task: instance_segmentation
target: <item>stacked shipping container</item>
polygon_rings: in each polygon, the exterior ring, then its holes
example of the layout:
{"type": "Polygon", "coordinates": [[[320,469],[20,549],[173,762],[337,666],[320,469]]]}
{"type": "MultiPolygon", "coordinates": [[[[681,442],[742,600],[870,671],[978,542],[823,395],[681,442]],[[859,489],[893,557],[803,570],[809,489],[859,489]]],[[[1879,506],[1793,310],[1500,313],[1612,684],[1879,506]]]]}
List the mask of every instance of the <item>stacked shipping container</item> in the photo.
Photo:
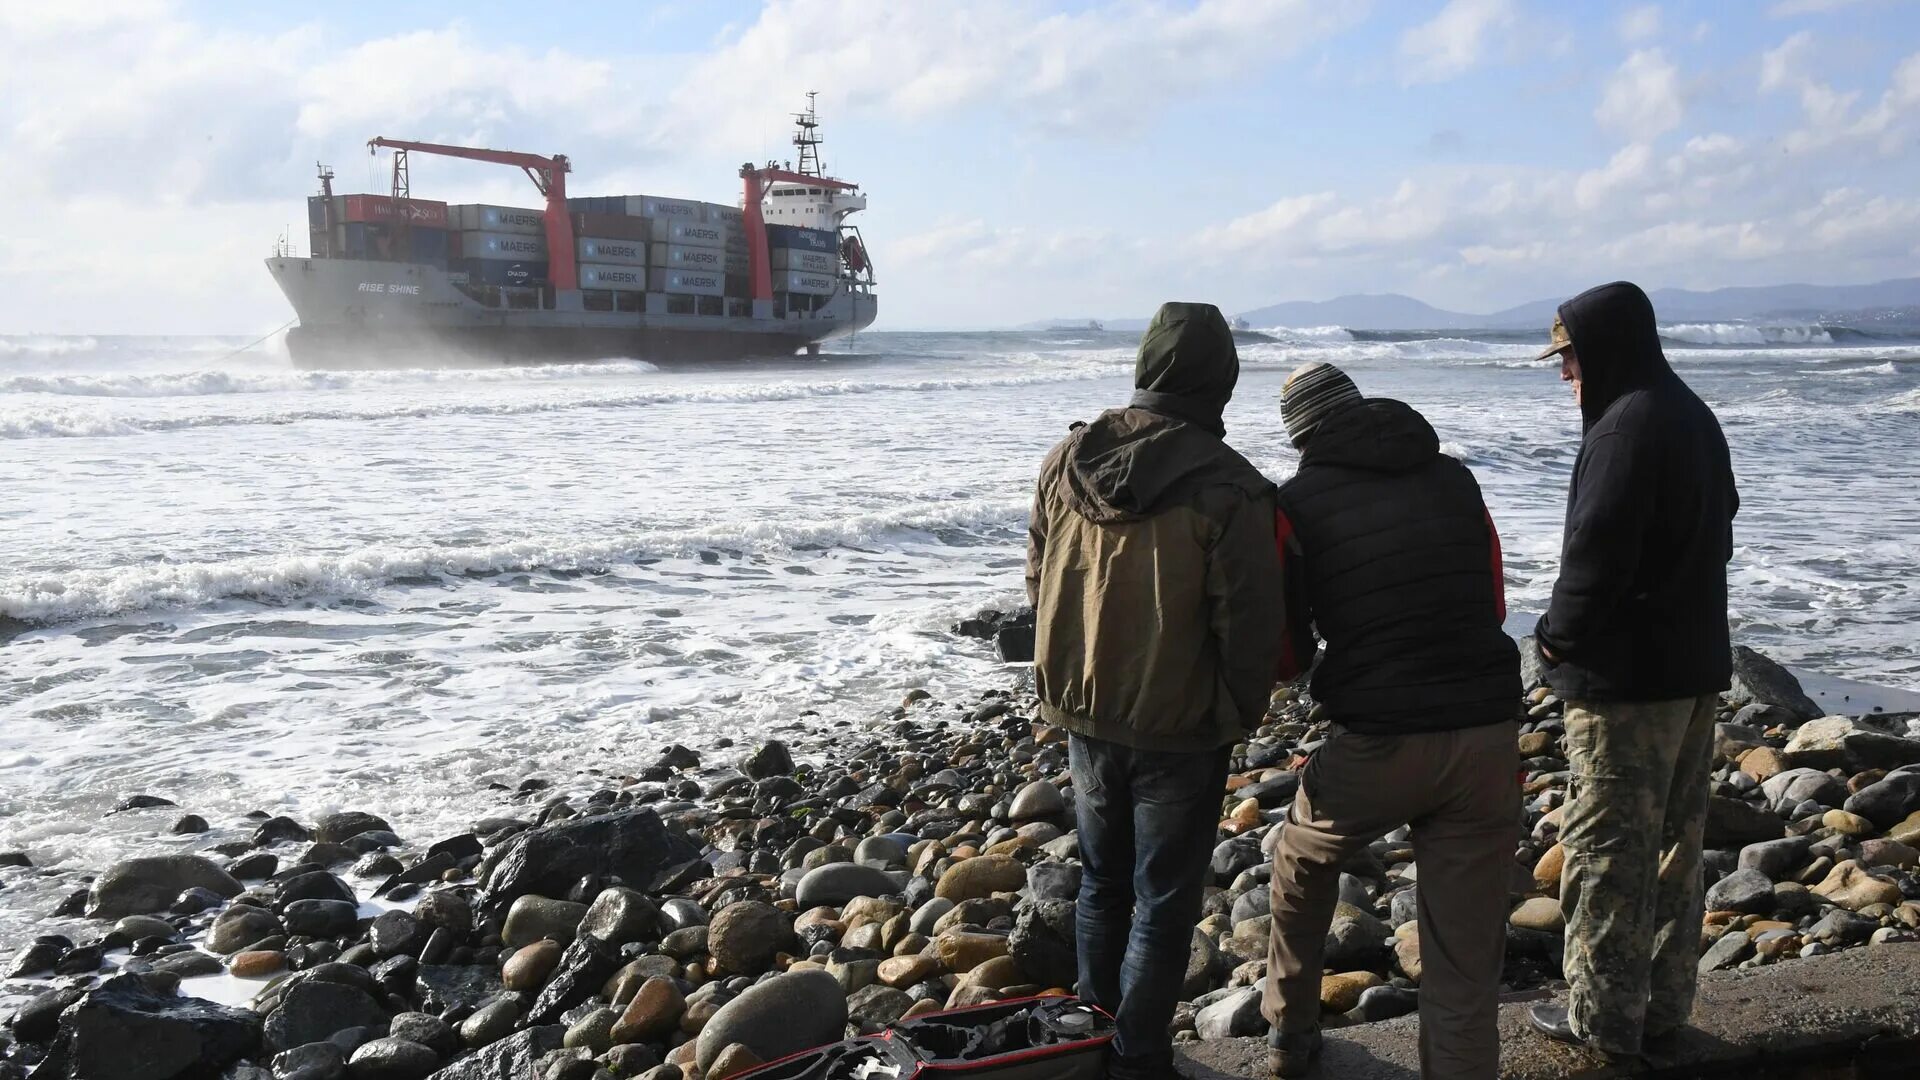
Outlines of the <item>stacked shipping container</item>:
{"type": "MultiPolygon", "coordinates": [[[[749,267],[742,212],[736,207],[654,196],[600,196],[569,199],[582,289],[618,292],[652,292],[691,297],[749,296],[749,267]]],[[[313,250],[341,258],[405,261],[447,268],[471,284],[491,286],[545,285],[550,265],[543,210],[478,204],[454,204],[371,195],[341,195],[328,208],[320,196],[308,200],[313,250]]],[[[835,292],[840,261],[834,232],[771,224],[767,228],[775,298],[782,294],[821,296],[835,292]]]]}

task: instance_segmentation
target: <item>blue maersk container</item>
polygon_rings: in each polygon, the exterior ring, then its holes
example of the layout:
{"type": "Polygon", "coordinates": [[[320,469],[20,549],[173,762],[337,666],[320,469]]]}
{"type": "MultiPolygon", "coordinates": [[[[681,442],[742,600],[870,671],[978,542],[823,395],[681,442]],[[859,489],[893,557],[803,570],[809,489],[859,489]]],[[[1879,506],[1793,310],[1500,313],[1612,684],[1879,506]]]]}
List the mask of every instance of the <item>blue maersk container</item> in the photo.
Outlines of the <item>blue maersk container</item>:
{"type": "Polygon", "coordinates": [[[827,231],[807,229],[795,226],[769,224],[767,228],[770,248],[785,248],[821,252],[835,252],[838,248],[835,234],[827,231]]]}

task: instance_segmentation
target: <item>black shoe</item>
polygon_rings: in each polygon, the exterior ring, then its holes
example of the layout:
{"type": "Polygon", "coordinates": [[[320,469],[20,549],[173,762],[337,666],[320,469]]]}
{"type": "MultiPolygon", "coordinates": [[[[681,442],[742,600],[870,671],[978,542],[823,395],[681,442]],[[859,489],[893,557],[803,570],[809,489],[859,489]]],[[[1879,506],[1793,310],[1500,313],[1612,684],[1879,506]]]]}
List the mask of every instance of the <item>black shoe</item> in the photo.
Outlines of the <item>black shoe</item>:
{"type": "Polygon", "coordinates": [[[1289,1080],[1304,1076],[1311,1070],[1323,1047],[1323,1038],[1318,1028],[1307,1031],[1286,1033],[1275,1030],[1269,1032],[1269,1071],[1272,1076],[1289,1080]]]}
{"type": "Polygon", "coordinates": [[[1576,1034],[1571,1026],[1569,1013],[1566,1007],[1549,1003],[1531,1005],[1528,1011],[1529,1024],[1537,1031],[1551,1039],[1576,1046],[1585,1046],[1585,1041],[1576,1034]]]}

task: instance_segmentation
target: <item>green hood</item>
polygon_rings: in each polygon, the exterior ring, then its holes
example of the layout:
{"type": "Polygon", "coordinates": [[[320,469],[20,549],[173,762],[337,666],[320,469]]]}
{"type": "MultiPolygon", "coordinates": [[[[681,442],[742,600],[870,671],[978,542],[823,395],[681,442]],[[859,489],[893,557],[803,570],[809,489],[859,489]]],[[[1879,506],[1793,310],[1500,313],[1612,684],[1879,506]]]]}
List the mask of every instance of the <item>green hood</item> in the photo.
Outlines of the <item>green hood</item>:
{"type": "Polygon", "coordinates": [[[1217,436],[1224,434],[1222,415],[1237,383],[1239,364],[1231,330],[1217,306],[1203,303],[1168,302],[1159,308],[1143,337],[1137,357],[1133,405],[1197,425],[1217,436]]]}

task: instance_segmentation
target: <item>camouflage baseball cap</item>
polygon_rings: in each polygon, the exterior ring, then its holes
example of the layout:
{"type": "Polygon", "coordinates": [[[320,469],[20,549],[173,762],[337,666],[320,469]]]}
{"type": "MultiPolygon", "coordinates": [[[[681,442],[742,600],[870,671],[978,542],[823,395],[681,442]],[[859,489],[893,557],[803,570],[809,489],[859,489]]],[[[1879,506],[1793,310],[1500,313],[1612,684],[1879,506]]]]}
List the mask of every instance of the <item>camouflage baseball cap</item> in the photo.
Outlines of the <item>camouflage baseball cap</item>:
{"type": "Polygon", "coordinates": [[[1543,360],[1564,352],[1573,346],[1573,342],[1560,316],[1556,314],[1552,324],[1550,346],[1537,355],[1536,360],[1543,360]]]}

